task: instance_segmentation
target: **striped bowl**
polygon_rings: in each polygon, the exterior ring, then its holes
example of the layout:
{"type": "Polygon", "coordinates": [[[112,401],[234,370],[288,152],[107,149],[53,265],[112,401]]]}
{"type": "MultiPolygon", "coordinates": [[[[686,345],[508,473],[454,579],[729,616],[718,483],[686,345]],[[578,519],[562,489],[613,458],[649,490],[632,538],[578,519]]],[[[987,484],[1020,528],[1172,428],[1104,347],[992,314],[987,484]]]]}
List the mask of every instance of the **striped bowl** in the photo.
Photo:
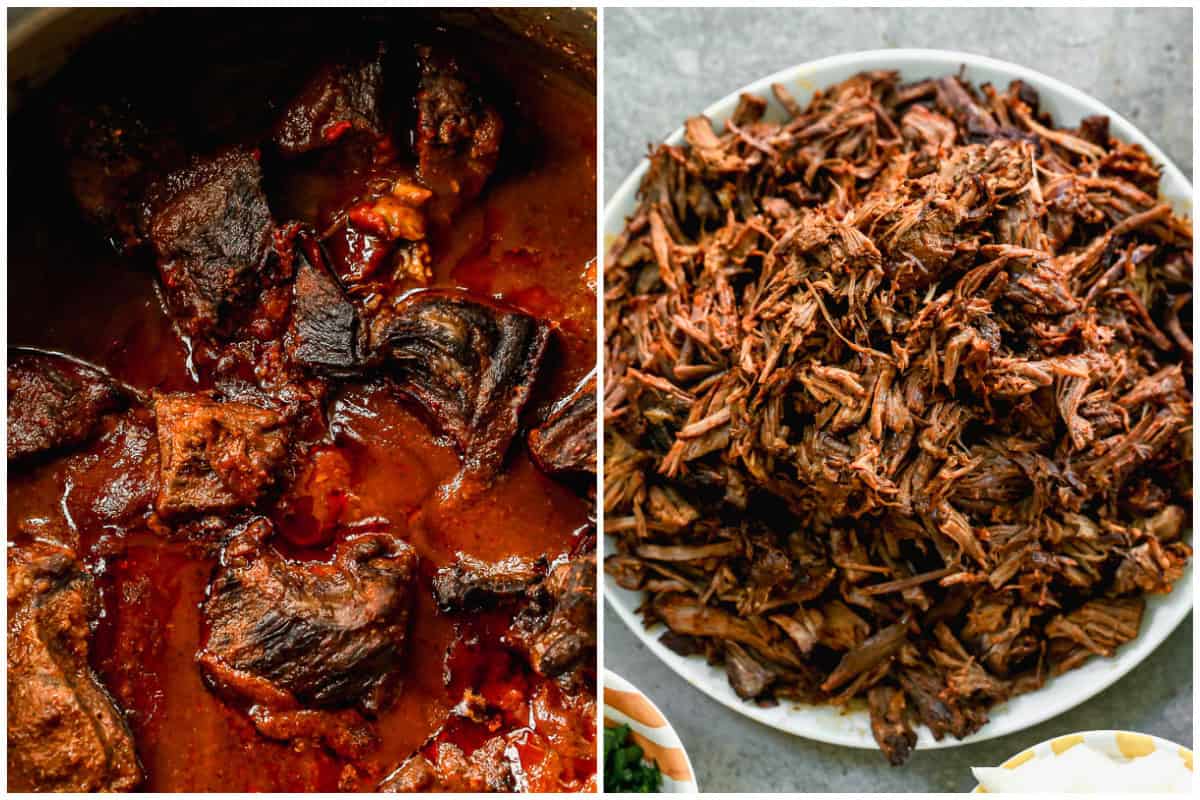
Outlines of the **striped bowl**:
{"type": "MultiPolygon", "coordinates": [[[[1144,756],[1159,750],[1176,753],[1190,772],[1193,768],[1193,755],[1192,751],[1170,741],[1146,734],[1111,730],[1099,730],[1069,734],[1045,741],[1014,756],[1000,765],[1006,769],[1015,769],[1035,759],[1053,759],[1077,745],[1085,742],[1094,750],[1113,757],[1131,759],[1144,756]]],[[[977,785],[974,793],[987,793],[987,789],[977,785]]]]}
{"type": "Polygon", "coordinates": [[[604,673],[604,727],[614,727],[624,724],[631,728],[631,737],[643,750],[647,759],[656,763],[663,774],[662,792],[671,793],[697,793],[698,789],[693,768],[681,741],[673,728],[656,706],[639,690],[623,678],[606,669],[604,673]]]}

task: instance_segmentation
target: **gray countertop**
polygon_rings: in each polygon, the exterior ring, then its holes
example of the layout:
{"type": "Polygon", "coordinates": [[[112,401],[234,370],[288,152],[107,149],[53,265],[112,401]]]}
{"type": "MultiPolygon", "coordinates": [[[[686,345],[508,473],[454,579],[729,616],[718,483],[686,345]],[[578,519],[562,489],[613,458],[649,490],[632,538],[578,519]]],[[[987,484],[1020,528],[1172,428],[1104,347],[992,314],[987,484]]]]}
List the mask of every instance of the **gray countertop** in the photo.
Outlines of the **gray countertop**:
{"type": "MultiPolygon", "coordinates": [[[[939,47],[970,51],[1026,65],[1082,89],[1125,116],[1157,142],[1188,177],[1192,176],[1192,11],[1188,9],[859,9],[609,9],[605,11],[605,194],[609,197],[652,144],[681,124],[684,118],[750,81],[796,63],[848,51],[892,47],[939,47]]],[[[704,791],[938,792],[971,789],[970,765],[994,765],[1028,746],[1066,732],[1103,728],[1138,730],[1192,746],[1193,641],[1191,617],[1135,671],[1093,699],[1064,714],[1018,734],[958,748],[916,753],[903,768],[890,768],[878,752],[841,748],[786,735],[732,712],[684,682],[648,651],[609,608],[604,615],[604,664],[633,682],[663,709],[683,740],[704,791]]]]}

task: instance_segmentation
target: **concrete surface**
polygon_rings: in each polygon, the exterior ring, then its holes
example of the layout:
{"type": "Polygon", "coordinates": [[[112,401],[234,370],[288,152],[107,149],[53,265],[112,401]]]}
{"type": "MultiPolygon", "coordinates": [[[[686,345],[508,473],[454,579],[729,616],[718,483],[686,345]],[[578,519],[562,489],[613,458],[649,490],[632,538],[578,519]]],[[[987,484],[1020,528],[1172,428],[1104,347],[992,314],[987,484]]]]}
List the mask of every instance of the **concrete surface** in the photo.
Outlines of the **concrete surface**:
{"type": "Polygon", "coordinates": [[[1160,146],[1189,179],[1193,171],[1192,132],[1192,9],[1044,8],[928,9],[642,9],[605,9],[604,18],[605,197],[610,196],[643,155],[649,143],[660,141],[688,116],[751,81],[791,65],[844,52],[895,47],[924,47],[963,50],[1021,64],[1063,81],[1099,99],[1129,119],[1160,146]]]}
{"type": "MultiPolygon", "coordinates": [[[[1027,65],[1090,93],[1127,117],[1156,141],[1188,177],[1192,176],[1192,10],[1111,9],[609,9],[605,11],[605,197],[609,197],[646,151],[693,113],[748,82],[792,64],[852,50],[892,47],[944,47],[974,52],[1027,65]]],[[[780,733],[732,712],[685,683],[648,651],[608,608],[604,616],[605,664],[637,685],[664,710],[686,745],[703,791],[937,792],[970,790],[970,765],[993,765],[1035,743],[1065,732],[1103,728],[1140,730],[1192,747],[1193,650],[1191,617],[1134,672],[1087,703],[1025,732],[970,746],[916,753],[903,768],[890,768],[879,753],[825,745],[780,733]]]]}

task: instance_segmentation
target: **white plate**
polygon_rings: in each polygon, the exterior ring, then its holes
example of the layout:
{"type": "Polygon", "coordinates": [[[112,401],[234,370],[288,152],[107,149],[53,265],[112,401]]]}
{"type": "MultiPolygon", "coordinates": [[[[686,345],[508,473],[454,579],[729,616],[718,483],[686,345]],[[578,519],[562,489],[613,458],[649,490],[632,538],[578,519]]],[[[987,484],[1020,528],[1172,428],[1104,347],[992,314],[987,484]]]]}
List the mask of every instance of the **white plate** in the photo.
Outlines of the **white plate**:
{"type": "MultiPolygon", "coordinates": [[[[718,131],[737,105],[739,93],[747,92],[771,99],[771,83],[785,84],[801,105],[806,105],[815,89],[828,87],[864,70],[897,69],[905,82],[956,73],[964,65],[964,77],[973,84],[991,83],[1002,88],[1018,78],[1038,91],[1041,109],[1050,113],[1057,127],[1074,127],[1085,115],[1108,115],[1113,137],[1140,144],[1163,169],[1159,193],[1181,213],[1192,213],[1192,186],[1157,146],[1125,119],[1095,99],[1059,81],[1020,66],[972,54],[939,50],[897,49],[850,53],[795,66],[751,83],[705,109],[718,131]]],[[[960,741],[949,735],[937,742],[925,727],[918,728],[918,749],[952,747],[1014,733],[1063,713],[1105,689],[1140,663],[1169,635],[1191,610],[1193,601],[1191,564],[1170,595],[1149,598],[1139,636],[1110,659],[1093,658],[1080,668],[1048,680],[1043,688],[996,706],[990,713],[990,722],[978,732],[960,741]]],[[[736,697],[722,670],[708,665],[701,656],[681,657],[657,642],[663,626],[646,631],[635,611],[641,600],[640,593],[621,589],[610,576],[605,575],[605,594],[612,607],[651,650],[686,681],[738,713],[789,733],[829,743],[860,748],[876,748],[865,709],[844,714],[831,706],[806,706],[784,703],[772,708],[761,708],[736,697]]],[[[604,211],[605,240],[620,234],[626,219],[636,208],[636,192],[649,162],[644,160],[615,193],[604,211]]],[[[671,144],[684,144],[682,126],[666,140],[671,144]]],[[[783,112],[772,99],[768,118],[781,119],[783,112]]],[[[614,552],[609,538],[604,536],[604,555],[614,552]]],[[[694,113],[694,109],[679,109],[680,118],[694,113]]]]}
{"type": "Polygon", "coordinates": [[[670,723],[654,703],[634,685],[610,670],[604,669],[604,727],[626,724],[638,739],[648,757],[656,762],[663,775],[661,793],[696,794],[698,790],[694,770],[681,740],[670,723]]]}

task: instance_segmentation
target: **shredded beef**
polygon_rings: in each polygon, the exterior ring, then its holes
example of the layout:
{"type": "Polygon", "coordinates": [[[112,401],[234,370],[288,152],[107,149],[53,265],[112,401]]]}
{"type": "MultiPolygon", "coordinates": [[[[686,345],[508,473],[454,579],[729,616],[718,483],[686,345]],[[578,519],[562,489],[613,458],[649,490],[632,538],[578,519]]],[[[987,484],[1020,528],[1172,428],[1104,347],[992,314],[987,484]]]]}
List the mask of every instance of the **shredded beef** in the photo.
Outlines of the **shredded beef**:
{"type": "Polygon", "coordinates": [[[955,76],[901,86],[896,72],[862,73],[817,94],[805,108],[776,86],[782,115],[765,114],[765,101],[748,98],[718,131],[705,116],[687,120],[684,145],[664,145],[652,153],[636,209],[608,254],[606,269],[605,525],[617,546],[605,567],[624,588],[646,591],[645,621],[666,624],[669,647],[724,663],[730,683],[747,700],[867,701],[878,746],[895,765],[915,747],[915,723],[937,736],[966,736],[986,723],[988,708],[1094,656],[1108,656],[1137,635],[1145,594],[1169,592],[1189,563],[1192,385],[1192,224],[1156,198],[1159,169],[1142,149],[1111,138],[1106,119],[1088,118],[1076,129],[1055,128],[1029,85],[975,87],[955,76]]]}

